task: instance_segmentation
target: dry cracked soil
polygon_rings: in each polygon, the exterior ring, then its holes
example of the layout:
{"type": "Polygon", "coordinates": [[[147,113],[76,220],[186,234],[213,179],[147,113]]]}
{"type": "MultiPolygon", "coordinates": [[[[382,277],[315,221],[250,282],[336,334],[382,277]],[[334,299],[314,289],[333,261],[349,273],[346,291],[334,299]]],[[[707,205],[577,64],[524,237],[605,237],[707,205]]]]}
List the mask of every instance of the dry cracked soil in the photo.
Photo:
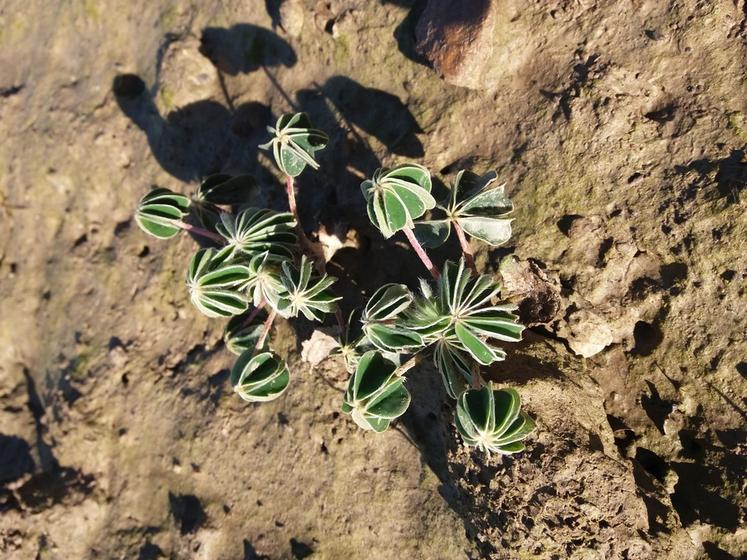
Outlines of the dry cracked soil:
{"type": "MultiPolygon", "coordinates": [[[[429,0],[74,0],[0,0],[0,554],[7,559],[137,558],[502,559],[727,559],[747,556],[745,473],[747,469],[747,192],[747,6],[744,0],[477,0],[463,4],[429,0]],[[378,166],[418,160],[448,185],[458,169],[496,170],[516,205],[513,240],[505,247],[478,252],[478,267],[502,279],[505,296],[515,300],[531,330],[488,374],[494,382],[517,386],[538,426],[522,455],[491,458],[463,447],[451,423],[453,406],[427,362],[408,374],[414,405],[382,436],[362,432],[339,410],[347,372],[333,356],[313,366],[300,355],[315,326],[303,321],[277,323],[271,343],[295,368],[292,386],[279,400],[247,405],[232,393],[227,377],[232,358],[222,345],[222,322],[208,320],[191,307],[182,279],[195,239],[158,242],[144,235],[132,220],[136,200],[156,184],[189,194],[209,172],[251,173],[259,180],[254,203],[283,209],[283,193],[273,163],[258,148],[279,113],[303,109],[331,138],[318,174],[304,173],[298,185],[302,221],[310,235],[323,235],[341,246],[327,265],[353,301],[387,281],[415,282],[425,271],[398,236],[387,243],[367,222],[358,183],[378,166]]],[[[438,262],[457,254],[451,244],[433,255],[438,262]]]]}

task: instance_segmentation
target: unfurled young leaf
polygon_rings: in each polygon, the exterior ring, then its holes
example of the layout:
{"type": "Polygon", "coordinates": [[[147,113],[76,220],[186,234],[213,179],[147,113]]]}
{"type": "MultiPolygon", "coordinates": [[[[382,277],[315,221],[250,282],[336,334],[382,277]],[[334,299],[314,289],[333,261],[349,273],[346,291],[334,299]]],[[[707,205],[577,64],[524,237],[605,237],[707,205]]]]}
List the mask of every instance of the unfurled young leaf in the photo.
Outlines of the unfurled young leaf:
{"type": "Polygon", "coordinates": [[[449,261],[445,265],[439,283],[439,297],[441,307],[451,315],[451,323],[444,336],[456,347],[467,352],[481,364],[486,365],[505,358],[505,352],[489,341],[491,340],[514,342],[520,341],[524,327],[518,323],[518,316],[511,312],[517,307],[513,305],[492,305],[491,300],[500,291],[500,286],[489,277],[485,275],[472,276],[463,259],[457,264],[449,261]]]}
{"type": "Polygon", "coordinates": [[[231,247],[226,247],[217,252],[212,248],[199,250],[193,257],[190,263],[187,275],[187,285],[192,303],[204,314],[210,317],[227,317],[243,313],[248,307],[247,299],[243,292],[243,288],[250,279],[250,271],[247,266],[232,262],[230,258],[231,247]]]}
{"type": "Polygon", "coordinates": [[[455,420],[458,431],[467,445],[476,447],[487,453],[493,452],[503,454],[510,454],[522,451],[525,447],[522,441],[535,429],[535,424],[527,414],[520,410],[521,400],[517,391],[513,388],[494,390],[491,383],[478,390],[467,390],[458,397],[455,420]]]}
{"type": "Polygon", "coordinates": [[[266,301],[273,309],[277,309],[278,302],[285,289],[284,285],[281,278],[282,273],[281,264],[282,260],[266,252],[251,258],[248,264],[249,274],[249,279],[245,286],[250,300],[256,308],[266,301]]]}
{"type": "Polygon", "coordinates": [[[282,262],[282,273],[280,280],[284,288],[277,301],[276,308],[278,314],[285,318],[295,317],[302,313],[308,320],[322,321],[325,314],[335,312],[337,303],[341,298],[334,295],[329,289],[337,279],[327,275],[319,277],[312,274],[312,263],[304,254],[298,267],[287,261],[282,262]]]}
{"type": "Polygon", "coordinates": [[[154,188],[139,201],[135,217],[136,222],[143,231],[159,239],[168,239],[175,236],[182,229],[176,223],[180,222],[188,212],[190,204],[189,198],[165,188],[154,188]]]}
{"type": "Polygon", "coordinates": [[[347,371],[352,374],[355,370],[360,359],[365,350],[367,341],[362,333],[361,324],[360,320],[362,311],[359,309],[354,309],[351,313],[345,326],[340,334],[337,347],[331,353],[331,355],[342,355],[345,365],[347,371]]]}
{"type": "Polygon", "coordinates": [[[253,350],[248,350],[242,354],[234,365],[231,372],[231,384],[234,390],[242,399],[251,402],[271,401],[278,397],[287,389],[290,379],[290,374],[285,362],[271,352],[262,352],[253,356],[253,350]]]}
{"type": "Polygon", "coordinates": [[[442,339],[435,345],[434,354],[434,364],[442,376],[442,380],[449,396],[456,400],[460,394],[474,384],[476,380],[482,381],[479,371],[474,362],[470,360],[468,355],[449,343],[448,339],[442,339]]]}
{"type": "Polygon", "coordinates": [[[443,244],[449,237],[452,224],[456,223],[469,235],[492,246],[498,246],[508,241],[511,235],[511,220],[506,216],[513,211],[513,204],[504,192],[504,185],[492,187],[497,176],[494,171],[481,176],[462,170],[458,174],[451,190],[449,201],[439,206],[440,217],[419,222],[415,226],[415,234],[420,243],[429,248],[437,247],[443,244]]]}
{"type": "Polygon", "coordinates": [[[257,343],[261,336],[266,318],[267,318],[267,313],[264,309],[258,312],[246,313],[232,317],[229,321],[224,331],[223,339],[227,349],[237,356],[242,354],[248,350],[254,350],[257,343]]]}
{"type": "Polygon", "coordinates": [[[221,236],[225,238],[234,255],[240,253],[251,256],[267,252],[272,256],[283,258],[292,258],[294,251],[297,247],[297,237],[295,231],[295,221],[292,214],[276,212],[268,209],[246,208],[235,215],[228,213],[220,213],[220,223],[216,224],[216,229],[221,236]]]}
{"type": "Polygon", "coordinates": [[[259,147],[263,149],[272,148],[275,161],[278,166],[285,175],[292,177],[299,176],[307,165],[314,169],[318,169],[319,165],[315,160],[315,153],[325,147],[328,142],[328,136],[322,131],[313,128],[308,116],[304,113],[281,115],[274,128],[268,126],[268,131],[274,136],[269,142],[259,147]]]}
{"type": "Polygon", "coordinates": [[[372,178],[363,182],[360,187],[366,199],[369,218],[387,239],[405,227],[413,228],[415,220],[422,216],[428,210],[434,208],[436,202],[430,193],[432,186],[430,173],[425,167],[411,163],[400,165],[390,170],[382,169],[376,170],[372,178]]]}
{"type": "Polygon", "coordinates": [[[205,178],[200,185],[194,198],[196,203],[207,202],[211,204],[225,206],[240,206],[248,203],[251,196],[257,188],[256,180],[250,175],[233,176],[226,174],[214,174],[205,178]]]}
{"type": "Polygon", "coordinates": [[[378,432],[383,432],[388,428],[392,420],[402,415],[408,407],[410,402],[410,395],[404,385],[404,379],[395,374],[397,367],[394,363],[382,357],[380,353],[373,351],[368,351],[360,359],[355,372],[349,382],[347,390],[344,396],[343,412],[351,415],[354,421],[363,429],[378,432]]]}
{"type": "Polygon", "coordinates": [[[424,345],[421,336],[417,333],[398,324],[396,320],[403,311],[411,304],[413,297],[408,288],[401,284],[386,284],[375,292],[368,302],[362,316],[363,332],[368,341],[377,348],[385,352],[419,348],[424,345]]]}

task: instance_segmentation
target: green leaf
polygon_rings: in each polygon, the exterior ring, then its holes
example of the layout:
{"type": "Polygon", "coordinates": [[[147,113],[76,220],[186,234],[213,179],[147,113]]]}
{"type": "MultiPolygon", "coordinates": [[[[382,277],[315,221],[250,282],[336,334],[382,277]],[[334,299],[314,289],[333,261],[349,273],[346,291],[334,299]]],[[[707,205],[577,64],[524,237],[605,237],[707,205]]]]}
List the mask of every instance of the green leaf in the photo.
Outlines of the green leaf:
{"type": "Polygon", "coordinates": [[[417,333],[396,325],[373,322],[363,324],[363,331],[368,341],[376,348],[384,352],[396,352],[419,349],[424,345],[422,337],[417,333]]]}
{"type": "Polygon", "coordinates": [[[248,263],[249,274],[249,278],[245,286],[250,300],[255,307],[260,306],[263,301],[268,303],[272,308],[277,310],[278,302],[286,289],[281,277],[282,273],[281,266],[283,260],[266,252],[253,256],[248,263]]]}
{"type": "Polygon", "coordinates": [[[387,429],[391,421],[404,413],[409,405],[411,397],[404,385],[404,379],[395,375],[397,368],[396,364],[382,357],[380,353],[373,351],[368,351],[360,358],[358,365],[348,384],[342,407],[343,412],[351,415],[354,421],[363,429],[381,432],[387,429]]]}
{"type": "Polygon", "coordinates": [[[285,362],[271,352],[262,352],[253,356],[253,350],[248,350],[240,356],[231,371],[231,383],[235,392],[243,399],[250,402],[261,402],[273,400],[278,397],[287,389],[290,379],[290,374],[285,362]]]}
{"type": "Polygon", "coordinates": [[[451,222],[446,218],[441,220],[428,220],[415,223],[414,232],[416,239],[426,248],[435,248],[439,247],[445,243],[450,235],[451,231],[451,222]]]}
{"type": "Polygon", "coordinates": [[[504,454],[517,453],[525,448],[520,441],[526,438],[535,428],[535,424],[527,414],[520,411],[521,400],[517,391],[513,388],[494,390],[490,383],[481,388],[465,391],[458,397],[455,423],[460,434],[467,445],[476,447],[487,453],[494,452],[504,454]]]}
{"type": "Polygon", "coordinates": [[[337,304],[341,297],[335,296],[329,288],[335,283],[336,279],[325,274],[320,277],[312,274],[312,263],[308,258],[303,254],[298,268],[287,261],[282,263],[282,273],[279,279],[285,289],[280,294],[275,306],[278,313],[284,318],[295,317],[302,313],[308,320],[317,321],[322,321],[325,314],[335,312],[337,304]]]}
{"type": "Polygon", "coordinates": [[[297,237],[294,229],[296,224],[292,214],[284,212],[276,212],[268,209],[246,208],[235,215],[223,212],[220,216],[221,222],[215,227],[219,234],[226,239],[228,246],[232,248],[234,254],[241,253],[252,257],[266,252],[275,257],[284,258],[291,258],[297,246],[297,237]]]}
{"type": "Polygon", "coordinates": [[[268,127],[268,131],[274,136],[271,140],[260,148],[267,149],[272,148],[274,158],[278,166],[285,175],[292,177],[300,175],[307,165],[317,170],[319,166],[315,159],[315,153],[325,147],[328,142],[328,136],[323,132],[313,128],[309,119],[305,113],[297,113],[293,115],[283,115],[278,119],[275,128],[268,127]]]}
{"type": "Polygon", "coordinates": [[[482,176],[463,170],[458,173],[450,194],[448,203],[444,203],[445,218],[427,220],[416,224],[415,233],[419,241],[428,248],[437,247],[445,243],[451,232],[451,222],[459,224],[466,234],[492,246],[498,246],[507,242],[511,236],[511,220],[505,217],[513,211],[513,204],[505,193],[503,185],[492,187],[497,175],[492,171],[482,176]]]}
{"type": "Polygon", "coordinates": [[[412,312],[408,313],[403,325],[420,333],[426,343],[442,341],[457,349],[468,353],[480,364],[486,365],[505,358],[505,352],[491,341],[517,342],[521,340],[524,327],[518,323],[518,316],[512,313],[515,307],[511,305],[492,305],[491,301],[499,292],[500,286],[487,275],[473,276],[462,261],[457,264],[449,261],[444,266],[438,285],[438,297],[434,298],[426,294],[415,301],[412,312]]]}
{"type": "Polygon", "coordinates": [[[454,347],[446,341],[442,339],[436,346],[434,352],[434,364],[441,374],[443,383],[448,394],[451,398],[456,399],[462,392],[470,387],[474,380],[475,376],[480,377],[478,372],[473,370],[469,360],[465,354],[454,347]]]}
{"type": "Polygon", "coordinates": [[[379,169],[374,173],[373,178],[362,183],[361,188],[367,202],[367,209],[369,217],[374,225],[379,228],[383,235],[387,238],[391,237],[394,233],[406,227],[412,228],[416,219],[420,217],[428,210],[434,208],[435,201],[430,193],[432,186],[430,174],[426,168],[416,164],[411,163],[401,165],[389,170],[379,169]]]}
{"type": "Polygon", "coordinates": [[[233,176],[225,174],[215,174],[207,177],[201,184],[198,190],[196,198],[199,201],[203,201],[218,205],[235,206],[246,204],[257,188],[256,180],[252,176],[248,175],[233,176]]]}
{"type": "Polygon", "coordinates": [[[154,188],[140,200],[135,216],[136,223],[145,232],[159,239],[168,239],[175,236],[182,229],[176,223],[180,222],[188,212],[190,204],[189,198],[165,188],[154,188]]]}
{"type": "Polygon", "coordinates": [[[263,310],[258,313],[253,313],[253,317],[249,320],[251,314],[247,313],[235,316],[230,319],[224,331],[223,339],[226,346],[229,351],[236,355],[240,355],[249,350],[254,349],[264,329],[264,322],[267,317],[267,312],[263,310]]]}
{"type": "Polygon", "coordinates": [[[394,318],[407,309],[413,300],[413,296],[409,289],[404,284],[385,284],[376,291],[371,297],[367,303],[362,318],[363,322],[376,321],[386,321],[394,318]]]}
{"type": "Polygon", "coordinates": [[[248,266],[236,263],[232,263],[228,257],[230,248],[225,248],[217,252],[211,248],[198,250],[190,262],[187,277],[187,285],[192,303],[204,314],[210,317],[227,317],[243,313],[249,306],[242,289],[251,276],[248,266]]]}
{"type": "Polygon", "coordinates": [[[462,217],[457,220],[467,234],[492,246],[498,246],[504,244],[510,239],[512,232],[511,224],[513,219],[504,219],[484,217],[462,217]]]}

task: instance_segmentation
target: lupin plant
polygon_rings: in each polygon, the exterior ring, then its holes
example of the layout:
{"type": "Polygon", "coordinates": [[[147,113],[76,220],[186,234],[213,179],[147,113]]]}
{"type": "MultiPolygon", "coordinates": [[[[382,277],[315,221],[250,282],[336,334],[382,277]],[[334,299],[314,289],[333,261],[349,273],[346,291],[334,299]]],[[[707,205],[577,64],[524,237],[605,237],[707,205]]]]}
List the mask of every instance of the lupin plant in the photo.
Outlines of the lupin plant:
{"type": "Polygon", "coordinates": [[[341,408],[363,429],[381,433],[408,409],[411,398],[403,375],[430,351],[448,395],[457,401],[455,424],[465,443],[486,452],[514,453],[524,448],[521,442],[535,427],[530,418],[520,410],[520,398],[514,389],[496,390],[484,381],[480,369],[507,356],[498,343],[520,341],[523,329],[511,305],[496,303],[501,288],[490,276],[478,274],[466,235],[495,246],[509,239],[511,203],[501,187],[492,187],[494,172],[481,177],[460,170],[448,201],[439,205],[431,194],[432,178],[428,169],[412,162],[377,171],[361,184],[370,220],[387,239],[402,231],[432,277],[432,282],[422,279],[417,293],[403,284],[385,284],[372,295],[362,310],[353,310],[347,324],[343,324],[333,289],[335,279],[325,273],[315,274],[324,264],[301,228],[295,198],[294,180],[307,168],[319,169],[314,155],[328,144],[326,133],[313,128],[306,114],[282,115],[274,127],[267,127],[273,138],[260,148],[269,149],[284,176],[290,213],[247,206],[246,194],[257,186],[252,177],[220,174],[207,177],[191,197],[158,187],[140,199],[135,220],[145,232],[160,239],[174,238],[182,229],[204,239],[207,245],[192,256],[185,279],[192,304],[207,317],[228,318],[223,337],[226,347],[238,357],[229,378],[236,394],[253,403],[276,399],[288,388],[291,377],[287,364],[268,347],[268,335],[277,316],[322,322],[327,314],[336,314],[341,331],[337,352],[351,375],[341,408]],[[464,252],[458,263],[447,261],[439,271],[424,249],[445,243],[453,227],[464,252]]]}
{"type": "Polygon", "coordinates": [[[230,318],[223,334],[226,347],[238,357],[231,374],[231,385],[241,398],[251,402],[272,400],[280,396],[290,384],[290,372],[285,362],[267,347],[268,334],[277,315],[286,318],[302,316],[309,320],[322,321],[327,313],[336,313],[339,298],[331,291],[336,278],[314,273],[299,238],[306,239],[298,222],[293,181],[307,166],[318,169],[313,155],[327,144],[327,137],[323,132],[313,129],[304,113],[281,117],[276,128],[270,130],[275,136],[270,142],[279,168],[285,174],[290,213],[248,206],[246,202],[248,193],[257,186],[250,176],[212,175],[203,180],[192,198],[165,188],[156,188],[142,198],[136,211],[136,222],[147,233],[160,239],[174,238],[182,229],[204,239],[210,246],[198,250],[192,258],[186,274],[186,283],[191,302],[201,312],[210,318],[230,318]]]}
{"type": "Polygon", "coordinates": [[[492,187],[497,175],[492,172],[481,177],[466,171],[459,171],[448,201],[438,207],[431,193],[432,182],[430,172],[420,164],[400,164],[391,170],[380,169],[361,184],[371,222],[388,238],[402,231],[432,277],[433,284],[422,278],[417,294],[402,284],[386,284],[372,295],[361,314],[361,329],[358,337],[351,337],[349,328],[338,349],[352,375],[345,396],[343,409],[363,428],[379,432],[387,428],[394,419],[404,413],[410,400],[403,378],[404,373],[430,350],[436,369],[440,372],[447,394],[458,402],[455,422],[464,442],[488,453],[514,453],[524,448],[520,442],[535,428],[533,422],[520,408],[519,394],[513,389],[496,391],[482,379],[481,368],[504,359],[507,354],[497,343],[520,341],[524,327],[519,324],[514,305],[496,303],[501,287],[489,276],[477,273],[472,251],[465,234],[495,247],[510,239],[511,221],[506,216],[514,209],[502,186],[492,187]],[[447,240],[452,228],[456,231],[464,256],[456,263],[448,261],[438,271],[424,247],[437,247],[447,240]],[[421,220],[429,209],[442,214],[421,220]],[[373,360],[371,352],[382,357],[373,360]]]}

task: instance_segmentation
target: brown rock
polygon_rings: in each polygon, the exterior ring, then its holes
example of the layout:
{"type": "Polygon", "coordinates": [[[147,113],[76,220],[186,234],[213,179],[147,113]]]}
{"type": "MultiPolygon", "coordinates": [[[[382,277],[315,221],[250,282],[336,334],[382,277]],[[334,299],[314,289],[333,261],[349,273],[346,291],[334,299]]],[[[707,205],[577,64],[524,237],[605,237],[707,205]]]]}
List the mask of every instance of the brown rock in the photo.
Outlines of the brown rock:
{"type": "Polygon", "coordinates": [[[500,78],[518,68],[529,55],[522,23],[514,21],[518,12],[513,0],[476,0],[469,2],[454,2],[447,0],[430,0],[422,14],[416,28],[417,49],[449,83],[473,89],[489,89],[495,86],[500,78]]]}

